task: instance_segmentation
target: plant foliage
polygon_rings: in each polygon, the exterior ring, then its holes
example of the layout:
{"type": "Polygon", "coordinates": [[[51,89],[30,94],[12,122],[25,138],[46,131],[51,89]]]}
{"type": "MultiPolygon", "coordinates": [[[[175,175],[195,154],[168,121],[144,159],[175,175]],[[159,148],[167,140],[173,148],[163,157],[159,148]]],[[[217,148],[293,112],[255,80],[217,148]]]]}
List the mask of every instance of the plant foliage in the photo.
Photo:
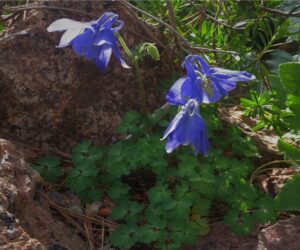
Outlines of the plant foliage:
{"type": "MultiPolygon", "coordinates": [[[[157,249],[179,249],[183,245],[191,245],[195,244],[199,236],[207,234],[209,230],[209,222],[213,213],[223,210],[224,221],[233,231],[239,234],[249,234],[257,223],[268,223],[274,221],[279,211],[274,203],[281,203],[282,198],[273,199],[249,183],[248,179],[254,167],[249,159],[258,156],[256,148],[248,137],[242,137],[237,128],[225,129],[217,117],[215,108],[211,107],[202,114],[211,119],[209,130],[214,142],[218,146],[213,148],[207,157],[200,156],[196,158],[190,148],[182,147],[172,158],[164,152],[164,143],[159,140],[162,128],[159,124],[154,130],[141,137],[120,141],[107,148],[99,147],[93,147],[90,142],[83,142],[74,147],[72,156],[73,166],[65,173],[67,177],[65,185],[85,201],[95,201],[100,200],[103,194],[109,196],[116,205],[112,212],[112,218],[120,222],[121,226],[111,234],[111,238],[113,245],[122,249],[129,249],[138,243],[154,244],[157,249]],[[144,197],[142,201],[137,197],[144,197]]],[[[131,111],[124,115],[123,121],[120,125],[118,131],[136,131],[145,124],[136,121],[144,116],[131,111]]],[[[48,172],[40,172],[47,178],[48,172]]]]}
{"type": "MultiPolygon", "coordinates": [[[[237,127],[225,127],[218,118],[217,107],[213,105],[207,106],[202,105],[201,115],[207,123],[209,137],[212,144],[208,156],[195,156],[193,151],[187,147],[182,147],[170,155],[165,153],[165,143],[160,140],[163,130],[168,124],[168,120],[176,114],[176,108],[172,107],[166,113],[158,110],[152,114],[130,110],[123,115],[122,121],[117,131],[123,139],[109,146],[93,146],[91,142],[83,141],[72,149],[71,165],[62,170],[60,158],[52,157],[45,157],[38,160],[33,166],[48,182],[57,182],[61,176],[65,177],[64,186],[76,194],[84,202],[100,201],[103,196],[108,196],[116,205],[110,216],[121,224],[110,236],[113,246],[122,249],[130,249],[139,244],[150,245],[157,249],[181,249],[182,246],[195,244],[199,236],[206,235],[209,231],[211,219],[219,218],[236,233],[242,235],[250,234],[257,224],[266,224],[274,221],[282,211],[300,211],[300,205],[297,196],[300,186],[300,178],[299,173],[273,198],[248,181],[255,167],[253,163],[260,157],[256,147],[250,138],[242,135],[237,127]]],[[[160,54],[159,44],[145,42],[130,50],[120,35],[116,35],[132,63],[140,83],[139,90],[143,100],[145,92],[139,65],[144,57],[149,56],[156,61],[165,56],[171,63],[177,63],[188,53],[200,51],[212,66],[211,78],[217,66],[235,70],[247,70],[256,76],[256,82],[242,89],[240,103],[246,115],[257,121],[253,127],[253,131],[268,129],[279,135],[278,148],[284,155],[286,160],[296,165],[300,158],[300,150],[295,141],[285,140],[287,134],[299,137],[300,121],[300,78],[299,47],[290,47],[291,44],[299,44],[299,22],[293,18],[273,15],[263,8],[292,12],[296,10],[288,1],[209,1],[164,0],[154,1],[137,1],[128,1],[149,14],[140,14],[143,20],[160,32],[159,42],[168,45],[168,51],[160,54]],[[210,49],[207,53],[201,46],[210,49]]],[[[227,98],[226,104],[233,107],[236,103],[234,98],[227,98]]]]}

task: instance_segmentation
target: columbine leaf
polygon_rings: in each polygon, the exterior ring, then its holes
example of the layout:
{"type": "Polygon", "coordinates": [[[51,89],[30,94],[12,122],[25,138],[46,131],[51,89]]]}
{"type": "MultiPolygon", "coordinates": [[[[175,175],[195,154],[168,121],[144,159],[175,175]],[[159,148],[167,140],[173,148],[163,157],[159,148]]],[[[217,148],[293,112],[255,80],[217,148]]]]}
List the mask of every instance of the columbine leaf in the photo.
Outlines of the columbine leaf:
{"type": "Polygon", "coordinates": [[[62,172],[60,166],[60,159],[56,157],[42,157],[44,158],[40,158],[36,163],[32,165],[33,168],[40,173],[43,178],[47,181],[54,182],[61,176],[62,172]]]}
{"type": "Polygon", "coordinates": [[[175,201],[173,205],[172,203],[172,206],[166,207],[167,206],[163,207],[167,210],[167,216],[169,220],[168,223],[168,225],[179,225],[179,228],[182,221],[186,221],[188,218],[190,211],[191,202],[186,200],[178,200],[180,201],[175,201]]]}
{"type": "Polygon", "coordinates": [[[117,131],[119,133],[123,135],[134,133],[138,132],[139,128],[138,129],[138,125],[141,121],[142,117],[142,115],[135,111],[129,111],[125,113],[122,118],[122,123],[118,126],[117,131]]]}
{"type": "Polygon", "coordinates": [[[192,189],[196,190],[205,197],[211,199],[213,199],[216,195],[217,193],[216,180],[214,175],[208,171],[203,171],[203,173],[196,175],[193,176],[195,177],[190,178],[192,189]]]}
{"type": "Polygon", "coordinates": [[[300,201],[299,197],[300,183],[300,175],[299,173],[294,175],[292,179],[281,189],[279,193],[276,197],[275,199],[278,209],[282,211],[295,211],[300,212],[300,201]]]}
{"type": "Polygon", "coordinates": [[[199,198],[197,204],[193,206],[192,211],[192,215],[196,215],[207,216],[209,213],[209,209],[210,211],[211,204],[210,200],[201,198],[199,198]]]}
{"type": "Polygon", "coordinates": [[[91,187],[95,186],[95,181],[93,180],[89,177],[81,176],[75,177],[77,178],[73,178],[69,176],[68,176],[66,180],[65,184],[68,188],[76,193],[80,193],[86,190],[91,187]]]}
{"type": "Polygon", "coordinates": [[[252,217],[247,213],[240,213],[239,211],[231,210],[224,217],[224,223],[229,226],[234,233],[241,235],[246,235],[250,234],[253,229],[254,223],[253,217],[252,217]]]}
{"type": "Polygon", "coordinates": [[[74,147],[73,150],[73,154],[83,154],[88,153],[89,149],[91,146],[91,142],[89,141],[84,141],[74,147]]]}
{"type": "Polygon", "coordinates": [[[170,199],[171,195],[171,193],[168,189],[167,185],[159,184],[149,190],[148,192],[148,196],[151,203],[155,204],[165,202],[165,201],[170,199]]]}
{"type": "Polygon", "coordinates": [[[101,190],[93,188],[94,189],[92,189],[87,192],[85,192],[85,194],[87,197],[88,201],[99,201],[101,200],[103,196],[103,192],[101,190]]]}
{"type": "Polygon", "coordinates": [[[113,209],[112,214],[112,218],[115,220],[119,220],[123,219],[128,212],[128,209],[123,205],[119,205],[121,206],[117,206],[113,209]]]}
{"type": "Polygon", "coordinates": [[[72,158],[75,164],[76,165],[82,167],[86,167],[90,165],[95,163],[101,159],[103,155],[103,152],[101,148],[93,147],[91,147],[91,142],[87,141],[86,141],[77,145],[73,150],[72,158]]]}
{"type": "Polygon", "coordinates": [[[129,249],[137,242],[138,238],[138,227],[134,225],[120,225],[117,230],[112,232],[110,238],[112,242],[113,246],[117,247],[121,249],[129,249]]]}
{"type": "Polygon", "coordinates": [[[147,225],[145,225],[139,229],[139,241],[144,243],[149,244],[154,241],[156,241],[159,237],[160,232],[156,230],[153,230],[150,226],[150,225],[145,224],[147,225]]]}
{"type": "Polygon", "coordinates": [[[273,222],[276,219],[277,215],[276,203],[272,197],[262,197],[256,201],[257,210],[255,210],[253,214],[257,222],[264,224],[273,222]]]}
{"type": "Polygon", "coordinates": [[[139,203],[135,202],[131,202],[128,204],[126,204],[130,213],[135,214],[137,214],[141,212],[143,208],[143,205],[139,203]]]}
{"type": "Polygon", "coordinates": [[[115,201],[126,200],[128,199],[128,193],[130,189],[130,187],[126,184],[122,183],[124,182],[118,181],[120,182],[115,182],[107,191],[110,198],[115,201]]]}
{"type": "Polygon", "coordinates": [[[300,148],[284,141],[283,139],[279,139],[278,142],[278,146],[279,150],[285,154],[285,158],[288,159],[298,161],[296,160],[300,160],[300,148]]]}
{"type": "Polygon", "coordinates": [[[193,176],[195,172],[195,168],[199,165],[199,162],[196,157],[193,156],[195,155],[182,155],[180,158],[181,161],[180,162],[178,166],[178,168],[176,172],[176,175],[180,177],[189,176],[193,176]]]}
{"type": "Polygon", "coordinates": [[[152,204],[150,204],[145,213],[148,223],[154,228],[161,229],[165,228],[167,224],[166,213],[162,210],[160,206],[156,206],[152,204]]]}

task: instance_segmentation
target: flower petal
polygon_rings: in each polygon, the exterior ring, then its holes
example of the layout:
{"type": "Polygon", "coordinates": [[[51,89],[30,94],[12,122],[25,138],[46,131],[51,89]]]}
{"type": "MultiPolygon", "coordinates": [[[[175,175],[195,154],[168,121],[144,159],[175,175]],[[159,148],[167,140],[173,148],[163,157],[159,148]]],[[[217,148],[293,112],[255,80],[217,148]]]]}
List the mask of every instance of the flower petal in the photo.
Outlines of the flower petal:
{"type": "Polygon", "coordinates": [[[112,53],[113,53],[124,68],[130,68],[121,57],[115,35],[115,32],[123,27],[124,23],[118,19],[118,15],[112,12],[106,12],[97,21],[85,22],[80,22],[64,18],[56,21],[49,25],[48,30],[49,32],[58,31],[65,31],[60,40],[59,48],[65,47],[71,45],[76,53],[87,58],[89,60],[93,60],[101,70],[104,70],[107,66],[112,53]]]}
{"type": "Polygon", "coordinates": [[[163,140],[167,138],[170,134],[171,133],[181,124],[179,123],[182,123],[186,114],[185,112],[181,111],[180,111],[174,118],[169,125],[165,131],[163,135],[162,141],[163,140]]]}
{"type": "Polygon", "coordinates": [[[166,145],[166,152],[169,153],[173,152],[180,144],[181,143],[177,140],[175,135],[173,134],[171,134],[168,139],[166,145]]]}
{"type": "Polygon", "coordinates": [[[225,79],[223,80],[228,80],[236,82],[241,81],[250,81],[255,79],[255,76],[247,72],[243,71],[236,71],[219,68],[215,67],[217,68],[213,68],[213,71],[212,76],[214,76],[216,78],[225,79]]]}
{"type": "Polygon", "coordinates": [[[214,103],[220,100],[222,96],[218,88],[215,84],[211,84],[209,88],[210,88],[209,91],[206,89],[202,88],[203,90],[203,97],[202,102],[205,103],[214,103]]]}
{"type": "Polygon", "coordinates": [[[199,114],[195,115],[194,122],[190,127],[191,134],[194,133],[194,137],[192,139],[192,143],[191,143],[193,146],[196,154],[199,153],[203,153],[201,154],[207,155],[210,145],[208,139],[208,131],[206,126],[203,120],[199,114]],[[194,132],[191,131],[195,130],[194,131],[194,132]]]}
{"type": "Polygon", "coordinates": [[[96,22],[97,24],[101,26],[102,25],[106,22],[106,20],[112,16],[115,16],[116,14],[112,12],[105,12],[105,13],[100,16],[100,17],[96,22]]]}
{"type": "Polygon", "coordinates": [[[120,57],[119,61],[122,67],[124,68],[128,68],[129,70],[130,66],[126,63],[126,61],[120,57]]]}
{"type": "Polygon", "coordinates": [[[189,99],[195,99],[200,102],[202,102],[203,95],[202,90],[200,87],[201,78],[191,79],[190,77],[186,76],[179,79],[174,83],[169,91],[166,96],[167,101],[171,104],[180,105],[184,105],[187,101],[189,99]]]}
{"type": "Polygon", "coordinates": [[[118,15],[112,12],[107,12],[103,14],[96,22],[97,25],[94,27],[100,27],[97,29],[108,29],[113,31],[117,31],[121,29],[124,25],[124,22],[120,20],[118,20],[118,15]]]}
{"type": "Polygon", "coordinates": [[[67,46],[71,44],[69,43],[75,38],[82,32],[78,30],[68,30],[64,32],[60,40],[60,42],[58,46],[55,47],[60,48],[62,48],[67,46]]]}
{"type": "Polygon", "coordinates": [[[196,154],[200,153],[207,154],[209,149],[209,144],[207,134],[208,134],[206,126],[203,120],[199,114],[195,114],[191,116],[187,115],[183,116],[181,120],[177,124],[176,128],[169,134],[168,139],[166,146],[166,153],[170,153],[174,150],[180,145],[191,145],[194,149],[196,154]]]}
{"type": "Polygon", "coordinates": [[[196,100],[192,99],[187,102],[187,103],[175,117],[170,124],[164,133],[163,139],[168,138],[166,145],[166,152],[169,153],[176,149],[180,145],[191,145],[194,149],[196,154],[199,153],[207,154],[209,147],[208,137],[207,136],[208,132],[205,123],[199,113],[199,104],[196,100]]]}
{"type": "Polygon", "coordinates": [[[82,31],[86,28],[90,26],[94,23],[94,21],[86,22],[81,22],[65,18],[61,18],[63,19],[59,19],[50,24],[47,29],[48,32],[60,31],[69,30],[77,30],[82,31]]]}
{"type": "Polygon", "coordinates": [[[223,95],[227,95],[229,91],[234,90],[232,89],[236,88],[236,84],[235,82],[227,81],[229,80],[218,79],[214,77],[211,77],[210,81],[211,80],[213,84],[215,84],[221,93],[223,95]]]}
{"type": "MultiPolygon", "coordinates": [[[[92,45],[93,47],[94,33],[91,29],[86,29],[83,33],[79,35],[71,41],[71,45],[72,45],[74,51],[78,54],[85,57],[88,50],[92,45]]],[[[89,57],[91,57],[90,55],[89,57]]]]}
{"type": "Polygon", "coordinates": [[[113,46],[117,46],[116,39],[114,33],[112,31],[108,30],[104,29],[106,30],[102,30],[96,33],[95,37],[94,44],[98,46],[101,46],[105,44],[109,44],[113,46]]]}
{"type": "Polygon", "coordinates": [[[195,55],[192,58],[193,62],[196,63],[198,62],[196,61],[198,61],[200,65],[199,65],[202,69],[204,73],[205,74],[209,74],[211,73],[211,69],[209,65],[202,57],[195,55]]]}
{"type": "Polygon", "coordinates": [[[62,31],[66,30],[62,36],[59,45],[56,47],[61,48],[68,46],[73,39],[77,36],[84,32],[85,29],[91,26],[94,22],[95,21],[87,22],[80,22],[65,18],[63,18],[55,21],[51,24],[48,26],[47,31],[50,32],[58,31],[62,31]]]}
{"type": "Polygon", "coordinates": [[[124,22],[120,20],[119,20],[114,24],[116,25],[112,28],[110,28],[114,31],[118,31],[123,28],[124,24],[124,22]]]}
{"type": "Polygon", "coordinates": [[[191,78],[195,78],[197,77],[197,73],[196,75],[195,70],[192,64],[191,65],[191,60],[193,57],[193,55],[188,55],[185,59],[183,65],[182,63],[183,68],[184,66],[187,72],[187,75],[191,78]]]}
{"type": "Polygon", "coordinates": [[[96,61],[99,57],[102,48],[100,46],[96,46],[92,45],[90,46],[86,46],[85,49],[84,55],[86,59],[90,60],[94,60],[96,61]]]}
{"type": "Polygon", "coordinates": [[[200,103],[202,103],[203,99],[203,91],[201,87],[201,83],[202,81],[199,77],[190,81],[192,82],[188,85],[187,84],[183,85],[181,93],[182,94],[182,98],[185,102],[189,99],[194,99],[198,101],[200,103]]]}
{"type": "Polygon", "coordinates": [[[125,62],[126,61],[122,59],[118,48],[116,43],[115,46],[112,46],[112,50],[117,60],[119,61],[123,68],[130,68],[130,66],[127,66],[129,65],[125,62]]]}
{"type": "Polygon", "coordinates": [[[188,145],[186,138],[188,134],[188,132],[187,123],[189,119],[188,114],[187,114],[182,111],[172,120],[172,121],[170,125],[175,128],[169,134],[168,140],[166,146],[166,151],[167,153],[171,153],[174,150],[180,145],[188,145]],[[174,124],[172,124],[174,120],[175,120],[174,124]],[[175,121],[178,119],[179,119],[177,122],[175,121]]]}
{"type": "Polygon", "coordinates": [[[111,16],[102,24],[101,28],[106,29],[112,29],[113,25],[117,22],[118,18],[118,16],[119,15],[115,14],[111,16]]]}
{"type": "Polygon", "coordinates": [[[182,97],[181,92],[182,86],[185,84],[190,84],[191,80],[188,76],[178,79],[174,84],[173,84],[171,88],[168,92],[166,96],[167,101],[172,104],[183,105],[185,104],[185,102],[182,97]]]}
{"type": "Polygon", "coordinates": [[[103,71],[105,71],[106,68],[110,59],[112,53],[112,49],[111,46],[107,45],[103,45],[101,49],[101,51],[99,57],[96,61],[96,63],[99,69],[103,71]]]}

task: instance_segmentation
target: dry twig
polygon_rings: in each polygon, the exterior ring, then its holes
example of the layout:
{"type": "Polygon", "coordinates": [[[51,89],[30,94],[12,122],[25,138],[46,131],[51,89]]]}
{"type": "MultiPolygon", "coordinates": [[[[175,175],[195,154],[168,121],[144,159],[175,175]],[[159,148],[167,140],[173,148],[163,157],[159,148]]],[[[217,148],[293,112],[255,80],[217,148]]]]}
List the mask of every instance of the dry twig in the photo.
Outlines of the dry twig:
{"type": "Polygon", "coordinates": [[[109,232],[116,229],[118,226],[118,224],[110,220],[104,218],[81,207],[83,213],[76,212],[57,204],[49,198],[48,198],[46,194],[42,193],[41,192],[41,196],[45,199],[49,206],[55,209],[87,239],[89,245],[89,249],[93,250],[97,248],[104,249],[105,231],[109,232]],[[94,236],[95,231],[102,241],[98,243],[94,236]]]}
{"type": "Polygon", "coordinates": [[[41,9],[58,10],[70,12],[73,12],[84,15],[94,18],[99,18],[94,15],[90,13],[83,11],[77,10],[77,9],[61,7],[57,6],[53,6],[37,5],[19,5],[21,6],[11,7],[5,7],[4,10],[11,12],[19,12],[36,9],[41,9]]]}
{"type": "MultiPolygon", "coordinates": [[[[235,30],[242,30],[242,28],[238,28],[230,25],[218,20],[217,15],[215,16],[217,17],[214,17],[210,15],[207,13],[206,12],[206,11],[201,9],[197,6],[195,6],[200,13],[206,17],[206,18],[211,20],[217,24],[222,25],[228,28],[235,30]]],[[[189,3],[194,5],[193,1],[191,0],[189,0],[189,3]]]]}
{"type": "Polygon", "coordinates": [[[141,9],[140,9],[126,1],[122,0],[119,1],[135,10],[136,11],[145,15],[158,22],[166,27],[175,35],[181,40],[184,45],[191,49],[197,50],[204,53],[216,52],[223,53],[236,54],[238,53],[234,51],[230,51],[219,49],[213,49],[202,47],[196,44],[191,43],[185,38],[175,29],[172,26],[160,19],[141,9]]]}
{"type": "Polygon", "coordinates": [[[266,168],[266,169],[264,168],[270,165],[281,163],[285,163],[300,162],[300,160],[275,160],[264,164],[260,166],[256,169],[255,170],[252,174],[250,178],[250,183],[252,184],[254,179],[259,173],[270,170],[275,168],[277,167],[270,168],[266,168]]]}
{"type": "Polygon", "coordinates": [[[259,7],[264,11],[270,13],[274,15],[280,16],[291,17],[300,17],[300,11],[294,12],[293,11],[289,12],[283,12],[279,10],[268,8],[261,5],[259,7]]]}

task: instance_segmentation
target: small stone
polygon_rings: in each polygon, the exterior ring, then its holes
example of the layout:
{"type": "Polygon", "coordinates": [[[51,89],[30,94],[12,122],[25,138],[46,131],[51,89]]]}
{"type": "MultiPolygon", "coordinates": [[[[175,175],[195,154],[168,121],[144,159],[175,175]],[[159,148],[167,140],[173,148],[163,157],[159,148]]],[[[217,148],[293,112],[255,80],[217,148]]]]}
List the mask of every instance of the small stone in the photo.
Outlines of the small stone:
{"type": "Polygon", "coordinates": [[[83,209],[78,206],[75,205],[68,208],[68,209],[73,212],[79,214],[83,214],[83,209]]]}
{"type": "Polygon", "coordinates": [[[101,206],[102,206],[102,202],[101,201],[97,201],[95,202],[94,202],[87,206],[87,213],[98,213],[101,206]]]}
{"type": "Polygon", "coordinates": [[[6,231],[8,236],[11,240],[16,239],[18,237],[19,237],[20,234],[17,230],[13,229],[7,229],[6,231]]]}

